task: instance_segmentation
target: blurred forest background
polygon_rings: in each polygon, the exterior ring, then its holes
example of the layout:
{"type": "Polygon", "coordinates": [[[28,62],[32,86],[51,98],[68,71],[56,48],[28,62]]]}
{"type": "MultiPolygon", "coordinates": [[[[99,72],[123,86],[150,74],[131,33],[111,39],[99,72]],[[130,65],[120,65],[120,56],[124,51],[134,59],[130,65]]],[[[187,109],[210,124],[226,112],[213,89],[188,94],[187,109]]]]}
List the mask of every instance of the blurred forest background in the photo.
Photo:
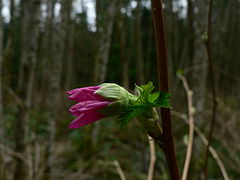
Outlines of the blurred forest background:
{"type": "MultiPolygon", "coordinates": [[[[0,180],[7,180],[112,180],[119,179],[123,172],[127,180],[143,180],[147,179],[150,157],[148,138],[144,134],[135,121],[130,122],[126,128],[120,128],[118,122],[112,121],[101,121],[76,130],[68,130],[68,125],[73,118],[68,112],[71,102],[67,99],[65,92],[73,88],[100,84],[104,82],[114,82],[122,85],[130,90],[134,89],[134,83],[146,82],[152,80],[157,87],[157,72],[155,43],[150,0],[0,0],[1,11],[0,16],[0,180]]],[[[210,127],[212,104],[211,82],[207,62],[208,56],[205,44],[207,27],[208,5],[208,0],[163,0],[168,46],[168,50],[171,100],[173,107],[172,113],[176,151],[180,172],[183,168],[188,140],[188,126],[186,122],[188,110],[188,101],[181,79],[175,74],[181,71],[193,94],[194,118],[196,128],[194,139],[193,152],[188,179],[202,179],[206,141],[210,127]]],[[[216,88],[217,112],[208,167],[208,178],[214,180],[230,179],[235,180],[240,180],[240,113],[239,109],[240,99],[240,0],[215,0],[213,4],[211,44],[214,78],[216,88]],[[228,174],[223,177],[224,172],[228,174]]],[[[169,180],[166,161],[161,150],[156,146],[154,179],[169,180]]]]}

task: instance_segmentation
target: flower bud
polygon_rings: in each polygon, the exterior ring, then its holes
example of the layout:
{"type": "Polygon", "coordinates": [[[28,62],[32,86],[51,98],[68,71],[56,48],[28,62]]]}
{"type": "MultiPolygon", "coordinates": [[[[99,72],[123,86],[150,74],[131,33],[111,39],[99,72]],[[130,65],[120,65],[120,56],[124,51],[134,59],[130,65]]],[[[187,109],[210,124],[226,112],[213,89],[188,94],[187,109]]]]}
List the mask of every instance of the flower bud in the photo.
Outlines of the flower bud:
{"type": "Polygon", "coordinates": [[[135,96],[130,93],[124,88],[114,83],[105,83],[101,85],[100,84],[101,88],[96,91],[95,94],[97,94],[107,100],[112,101],[112,103],[108,104],[108,106],[100,111],[102,113],[107,116],[118,116],[129,104],[131,102],[135,100],[135,96]]]}
{"type": "Polygon", "coordinates": [[[162,129],[160,123],[158,114],[155,108],[151,108],[147,113],[143,113],[137,117],[138,122],[141,124],[145,132],[150,135],[153,139],[157,140],[161,141],[160,140],[162,133],[162,129]]]}
{"type": "Polygon", "coordinates": [[[129,101],[133,101],[135,99],[134,95],[133,95],[130,93],[124,88],[114,83],[105,83],[101,85],[100,84],[101,88],[96,91],[95,94],[97,94],[106,99],[114,101],[120,101],[124,103],[128,104],[129,101]]]}

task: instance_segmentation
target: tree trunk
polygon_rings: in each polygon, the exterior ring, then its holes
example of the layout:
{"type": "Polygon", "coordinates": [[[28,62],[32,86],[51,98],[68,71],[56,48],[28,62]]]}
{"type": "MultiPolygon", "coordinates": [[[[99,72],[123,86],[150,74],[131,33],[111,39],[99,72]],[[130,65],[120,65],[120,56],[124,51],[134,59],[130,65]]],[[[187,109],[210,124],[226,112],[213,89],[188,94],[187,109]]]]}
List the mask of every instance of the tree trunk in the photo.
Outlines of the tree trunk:
{"type": "MultiPolygon", "coordinates": [[[[14,42],[13,44],[14,38],[14,26],[15,8],[15,2],[14,0],[10,0],[10,21],[8,27],[8,34],[6,38],[7,40],[6,45],[4,49],[3,57],[5,60],[3,64],[3,66],[6,68],[3,68],[3,76],[9,76],[7,75],[11,74],[12,67],[12,63],[14,48],[14,42]]],[[[10,80],[3,81],[5,85],[10,86],[10,80]]]]}
{"type": "MultiPolygon", "coordinates": [[[[202,114],[204,110],[205,97],[207,80],[207,68],[204,66],[204,68],[196,69],[191,76],[192,82],[191,80],[194,94],[193,97],[194,106],[196,109],[197,114],[196,115],[196,124],[199,128],[202,124],[203,125],[204,120],[203,122],[204,116],[203,118],[202,114]]],[[[197,39],[193,40],[195,42],[191,42],[190,38],[188,47],[190,48],[189,51],[189,58],[193,55],[192,63],[190,64],[196,65],[201,64],[199,65],[207,65],[206,54],[207,56],[206,51],[203,42],[202,38],[197,39]],[[196,44],[196,47],[198,47],[198,51],[194,52],[194,54],[190,54],[192,44],[190,43],[196,44]]],[[[195,19],[191,19],[194,17],[189,17],[188,19],[192,21],[189,26],[193,26],[194,22],[197,24],[198,22],[199,29],[205,29],[205,23],[201,25],[202,21],[198,20],[197,17],[195,19]]],[[[204,11],[202,13],[205,15],[202,17],[200,16],[199,18],[205,19],[207,14],[207,12],[205,9],[205,3],[201,1],[199,1],[198,7],[202,7],[204,11]]],[[[194,9],[193,4],[190,3],[188,7],[193,9],[188,11],[193,11],[194,9]]],[[[194,32],[187,32],[194,35],[195,34],[194,30],[192,28],[194,27],[190,27],[191,31],[193,31],[194,32]]],[[[193,16],[190,12],[188,15],[193,16]]]]}
{"type": "MultiPolygon", "coordinates": [[[[58,118],[58,111],[60,95],[60,89],[62,73],[62,66],[64,58],[67,57],[68,41],[69,36],[67,33],[69,29],[70,14],[72,9],[72,0],[67,1],[61,0],[61,19],[60,23],[54,25],[53,29],[52,42],[52,53],[49,60],[50,64],[51,72],[51,76],[49,80],[49,89],[48,93],[49,95],[48,99],[52,101],[47,101],[47,106],[49,110],[48,121],[48,136],[49,138],[47,142],[46,149],[46,160],[45,179],[48,180],[53,179],[52,175],[52,171],[54,164],[53,165],[54,144],[56,132],[56,121],[58,118]]],[[[54,3],[55,4],[56,0],[54,3]]]]}
{"type": "Polygon", "coordinates": [[[99,32],[100,37],[99,42],[99,48],[96,57],[95,65],[94,78],[94,83],[97,84],[102,83],[105,81],[107,73],[107,67],[109,56],[110,47],[111,43],[113,28],[113,23],[115,14],[117,10],[117,0],[113,0],[108,2],[110,3],[109,5],[104,16],[104,21],[103,28],[104,29],[99,32]]]}
{"type": "MultiPolygon", "coordinates": [[[[17,118],[17,128],[15,133],[16,149],[17,153],[26,154],[28,141],[28,126],[30,115],[30,110],[32,106],[32,95],[34,82],[35,68],[36,60],[37,42],[39,27],[38,29],[39,20],[40,4],[40,0],[34,0],[30,1],[26,0],[21,0],[22,22],[22,51],[19,80],[18,89],[19,96],[24,104],[24,106],[18,106],[17,118]]],[[[22,180],[29,179],[29,169],[32,167],[28,167],[22,159],[16,159],[16,165],[14,175],[14,180],[22,180]]]]}
{"type": "Polygon", "coordinates": [[[10,0],[10,13],[9,32],[8,38],[5,51],[7,51],[4,53],[8,55],[6,56],[11,55],[12,55],[12,50],[13,52],[12,48],[13,42],[13,35],[14,31],[13,33],[14,29],[13,27],[14,23],[15,11],[15,2],[14,0],[10,0]]]}
{"type": "Polygon", "coordinates": [[[194,42],[195,37],[193,36],[195,36],[194,25],[194,9],[192,0],[188,0],[187,18],[188,25],[187,29],[188,39],[188,57],[190,64],[190,66],[192,66],[192,62],[194,62],[194,49],[195,51],[194,47],[195,43],[194,42]]]}
{"type": "Polygon", "coordinates": [[[55,36],[54,27],[54,9],[56,1],[57,0],[49,0],[47,3],[47,12],[46,27],[46,31],[45,29],[46,34],[44,38],[43,46],[45,55],[44,56],[43,60],[42,69],[44,70],[42,80],[44,84],[47,84],[47,89],[49,90],[43,89],[42,94],[43,97],[44,97],[48,96],[47,101],[45,98],[41,98],[45,100],[43,104],[48,107],[49,110],[47,123],[48,125],[47,134],[48,132],[48,139],[46,140],[45,161],[44,179],[48,180],[51,179],[52,164],[51,157],[53,149],[53,144],[55,133],[55,123],[52,119],[52,109],[53,111],[51,102],[55,100],[56,99],[52,99],[49,103],[49,98],[56,98],[54,97],[50,97],[53,96],[53,90],[55,86],[58,86],[58,82],[53,82],[53,84],[51,84],[53,79],[57,78],[56,77],[56,72],[58,68],[53,66],[53,59],[54,55],[53,50],[54,45],[54,40],[53,36],[55,36]],[[50,73],[50,69],[51,71],[51,76],[50,73]]]}
{"type": "MultiPolygon", "coordinates": [[[[107,66],[109,58],[110,47],[112,38],[113,28],[114,18],[116,13],[118,9],[117,6],[119,5],[118,0],[111,0],[113,1],[109,1],[109,6],[108,6],[104,15],[103,25],[101,28],[99,23],[98,25],[98,29],[99,41],[98,48],[99,48],[97,52],[95,61],[94,74],[93,78],[94,84],[99,84],[103,83],[106,79],[107,71],[107,66]]],[[[99,123],[95,123],[95,124],[92,129],[91,136],[91,150],[95,151],[94,150],[96,146],[98,133],[100,128],[99,123]]],[[[98,13],[100,11],[98,6],[98,13]]],[[[99,16],[99,14],[96,15],[99,16]]]]}
{"type": "MultiPolygon", "coordinates": [[[[188,43],[188,65],[193,66],[200,64],[207,64],[206,57],[206,53],[202,38],[194,38],[196,33],[194,29],[198,29],[193,27],[194,23],[200,26],[199,29],[203,28],[205,30],[204,24],[200,24],[202,23],[201,19],[205,19],[206,15],[207,15],[207,11],[203,10],[204,17],[199,16],[199,20],[196,16],[195,18],[193,13],[194,11],[194,6],[193,2],[196,3],[196,1],[189,0],[188,9],[188,32],[189,36],[188,43]],[[192,50],[195,51],[192,47],[193,46],[199,47],[196,52],[191,52],[192,50]]],[[[193,105],[196,109],[195,120],[195,126],[200,127],[205,123],[204,121],[205,117],[203,116],[204,112],[204,107],[206,98],[207,72],[207,68],[204,66],[203,68],[197,69],[193,71],[193,72],[189,74],[192,84],[193,96],[193,105]]],[[[201,174],[198,176],[202,176],[201,171],[196,160],[199,156],[201,154],[201,150],[203,146],[199,137],[194,137],[193,153],[192,158],[192,163],[190,167],[189,176],[190,179],[199,179],[194,175],[201,174]]],[[[206,4],[202,1],[199,1],[199,4],[196,4],[197,7],[201,7],[205,9],[206,4]]]]}
{"type": "Polygon", "coordinates": [[[65,61],[66,65],[67,73],[64,88],[66,89],[64,90],[69,90],[71,88],[73,73],[72,74],[73,64],[73,55],[74,31],[74,27],[73,23],[71,19],[72,4],[72,0],[67,0],[69,1],[63,1],[63,9],[62,13],[63,18],[62,20],[63,26],[63,30],[64,32],[68,32],[68,35],[65,35],[64,38],[64,43],[63,60],[65,61]]]}
{"type": "MultiPolygon", "coordinates": [[[[146,61],[144,62],[145,64],[146,69],[150,69],[151,67],[151,60],[153,57],[153,50],[152,46],[154,43],[154,32],[153,28],[149,28],[148,30],[148,33],[147,38],[148,36],[147,45],[147,49],[145,51],[146,55],[144,56],[146,61]]],[[[152,15],[150,14],[148,19],[150,27],[153,23],[152,15]]],[[[151,77],[151,73],[150,71],[146,71],[144,75],[147,76],[145,77],[151,77]]],[[[146,78],[146,80],[150,80],[147,78],[146,78]]]]}
{"type": "Polygon", "coordinates": [[[95,18],[96,25],[96,31],[99,32],[100,30],[100,23],[101,25],[100,21],[101,23],[100,9],[101,1],[97,0],[95,0],[95,5],[96,19],[95,18]]]}
{"type": "MultiPolygon", "coordinates": [[[[120,35],[120,56],[122,64],[122,85],[127,89],[129,89],[129,57],[127,55],[126,40],[126,29],[125,16],[126,15],[121,13],[121,7],[119,10],[119,20],[118,27],[120,35]]],[[[122,0],[121,3],[122,5],[122,0]]]]}
{"type": "Polygon", "coordinates": [[[139,83],[143,83],[144,81],[143,61],[142,43],[142,32],[141,28],[142,16],[142,2],[141,0],[137,0],[136,15],[136,27],[135,31],[136,39],[135,38],[137,49],[136,53],[137,53],[136,59],[137,67],[137,82],[139,83]]]}
{"type": "Polygon", "coordinates": [[[47,7],[47,15],[46,20],[44,25],[45,29],[45,31],[42,42],[42,51],[44,52],[40,64],[42,70],[39,80],[40,78],[40,86],[38,87],[41,87],[40,91],[40,95],[39,104],[42,106],[39,108],[43,108],[47,103],[47,99],[46,98],[44,98],[48,96],[48,92],[47,89],[49,89],[49,84],[50,86],[49,79],[50,75],[51,77],[51,71],[49,66],[49,62],[51,58],[52,54],[53,41],[52,41],[54,33],[53,30],[54,22],[53,24],[54,14],[54,7],[56,0],[48,0],[46,4],[45,4],[47,7]]]}
{"type": "Polygon", "coordinates": [[[166,34],[168,45],[169,63],[169,76],[170,82],[175,82],[171,80],[174,78],[175,78],[176,75],[175,68],[174,68],[177,61],[175,61],[176,56],[175,54],[176,48],[174,47],[175,43],[175,30],[176,28],[175,23],[175,19],[173,9],[173,0],[170,0],[166,2],[165,18],[166,20],[166,30],[168,33],[166,34]]]}
{"type": "MultiPolygon", "coordinates": [[[[0,139],[0,143],[3,144],[4,126],[3,117],[3,109],[2,92],[2,83],[3,85],[2,77],[2,73],[3,55],[3,20],[2,13],[0,13],[0,139]]],[[[4,153],[2,148],[0,148],[0,177],[5,177],[4,174],[4,153]]],[[[2,11],[2,0],[0,0],[0,12],[2,11]]]]}

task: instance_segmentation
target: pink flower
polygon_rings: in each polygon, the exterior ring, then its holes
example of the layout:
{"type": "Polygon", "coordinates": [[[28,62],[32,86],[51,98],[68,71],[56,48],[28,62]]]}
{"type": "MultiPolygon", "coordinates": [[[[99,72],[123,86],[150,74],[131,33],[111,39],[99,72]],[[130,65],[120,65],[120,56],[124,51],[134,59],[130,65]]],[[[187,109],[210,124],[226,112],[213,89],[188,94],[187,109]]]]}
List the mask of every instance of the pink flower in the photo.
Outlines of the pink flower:
{"type": "Polygon", "coordinates": [[[90,86],[92,87],[79,88],[68,91],[67,93],[69,96],[68,98],[71,100],[77,101],[78,103],[72,106],[69,110],[72,115],[76,117],[76,119],[75,119],[70,123],[69,128],[75,129],[89,124],[101,119],[105,118],[105,115],[104,115],[98,111],[102,109],[109,105],[112,101],[107,100],[103,98],[99,95],[95,93],[95,92],[101,88],[101,86],[90,86]]]}

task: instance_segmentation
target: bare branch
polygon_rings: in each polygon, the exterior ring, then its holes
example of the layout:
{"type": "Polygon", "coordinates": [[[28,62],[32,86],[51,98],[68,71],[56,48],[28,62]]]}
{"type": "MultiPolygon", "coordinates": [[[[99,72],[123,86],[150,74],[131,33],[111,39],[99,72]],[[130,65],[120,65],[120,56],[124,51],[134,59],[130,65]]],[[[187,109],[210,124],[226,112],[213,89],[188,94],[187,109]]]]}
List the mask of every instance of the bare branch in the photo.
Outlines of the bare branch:
{"type": "Polygon", "coordinates": [[[119,175],[121,179],[122,180],[126,180],[126,178],[122,169],[118,161],[116,160],[114,161],[113,162],[114,166],[115,166],[119,175]]]}
{"type": "Polygon", "coordinates": [[[192,99],[192,94],[193,94],[190,88],[189,87],[188,83],[186,79],[183,75],[179,74],[178,75],[182,82],[187,95],[188,105],[188,112],[189,130],[189,138],[187,148],[186,158],[185,160],[183,172],[182,176],[182,180],[187,180],[188,173],[189,169],[190,162],[191,160],[193,144],[194,128],[194,119],[193,115],[194,111],[192,99]]]}
{"type": "MultiPolygon", "coordinates": [[[[230,179],[222,161],[214,148],[211,145],[208,147],[211,154],[216,161],[220,169],[223,176],[224,180],[230,180],[230,179]]],[[[206,137],[201,131],[200,129],[195,126],[194,129],[194,130],[198,135],[204,144],[205,145],[207,146],[208,142],[207,138],[206,137]]],[[[187,116],[186,114],[175,111],[172,111],[172,114],[177,117],[181,119],[185,120],[186,123],[189,124],[188,121],[187,116]]]]}
{"type": "Polygon", "coordinates": [[[14,89],[10,89],[12,88],[6,85],[4,85],[5,88],[11,97],[14,98],[15,102],[17,103],[19,107],[23,107],[26,108],[26,106],[19,96],[12,90],[14,89]]]}
{"type": "Polygon", "coordinates": [[[8,147],[1,143],[0,144],[0,148],[5,152],[11,156],[15,158],[16,158],[20,159],[30,166],[31,165],[30,160],[31,162],[30,158],[25,155],[22,154],[14,151],[8,147]]]}

